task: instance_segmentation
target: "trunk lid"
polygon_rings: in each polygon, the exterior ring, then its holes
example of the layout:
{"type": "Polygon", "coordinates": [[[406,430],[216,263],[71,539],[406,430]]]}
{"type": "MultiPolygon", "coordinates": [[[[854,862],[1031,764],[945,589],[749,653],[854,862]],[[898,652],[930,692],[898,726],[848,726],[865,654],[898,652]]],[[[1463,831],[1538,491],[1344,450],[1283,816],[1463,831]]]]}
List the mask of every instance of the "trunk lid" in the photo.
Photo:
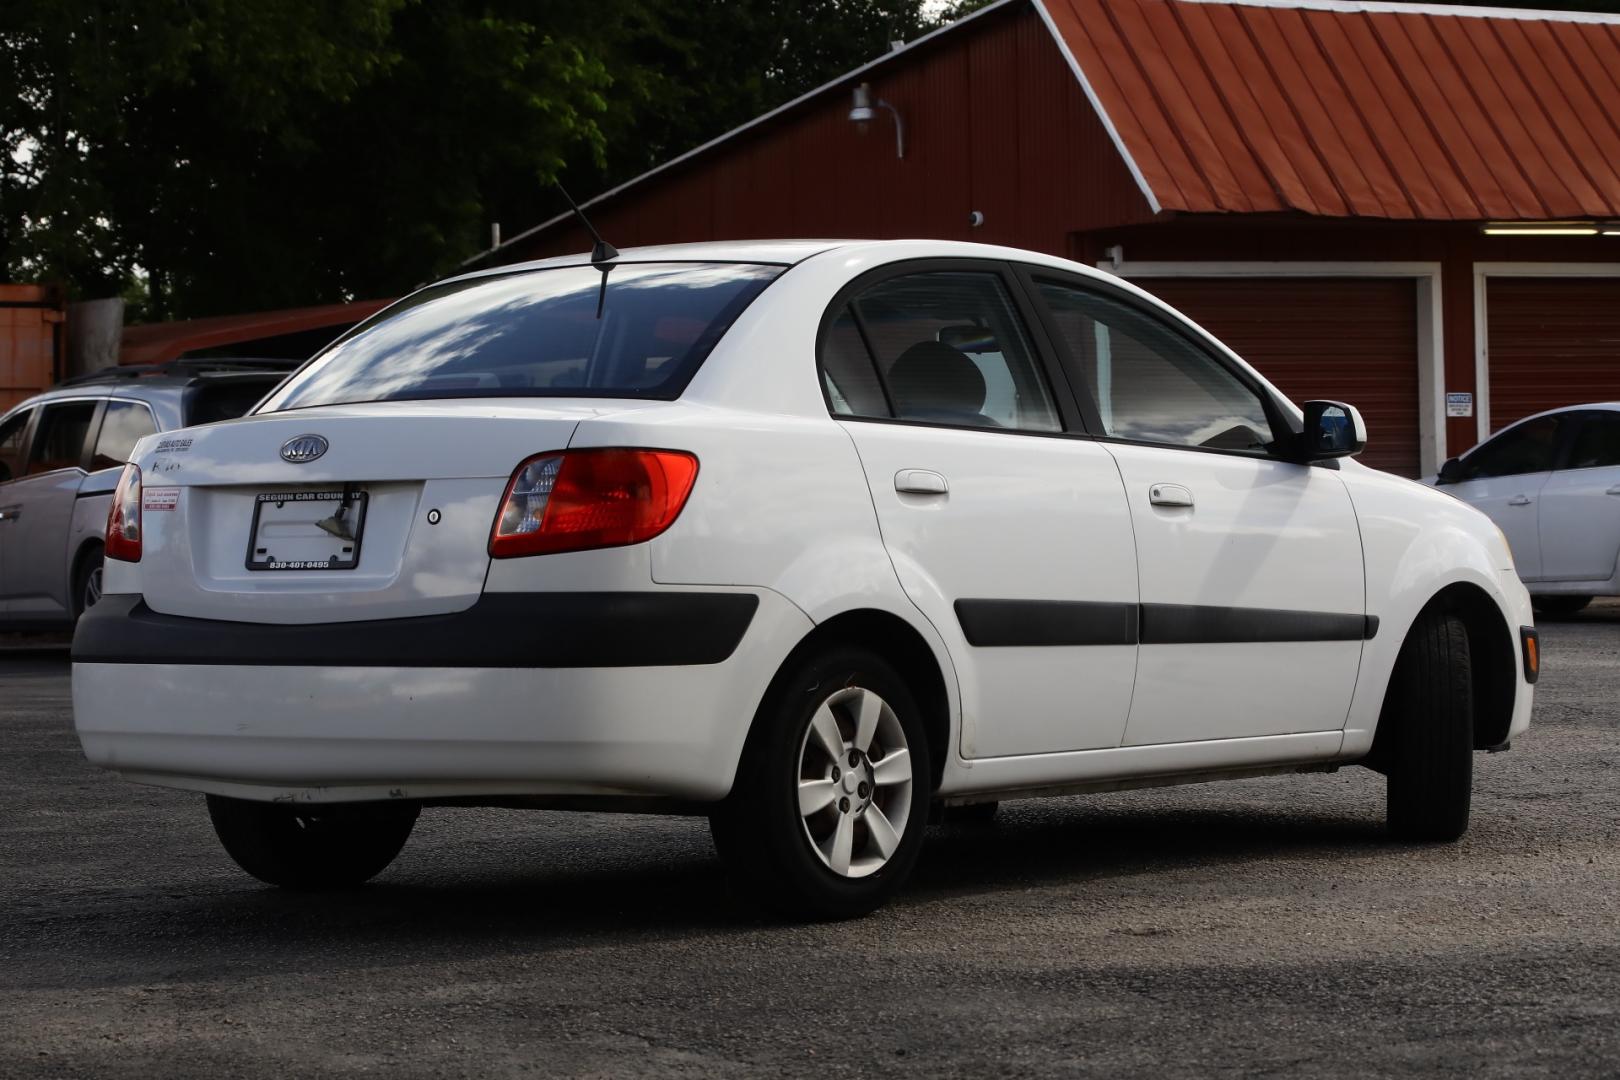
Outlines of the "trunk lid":
{"type": "Polygon", "coordinates": [[[271,623],[309,623],[408,617],[462,611],[479,597],[488,568],[487,538],[506,484],[517,464],[531,455],[567,447],[579,421],[633,403],[547,399],[470,399],[340,406],[275,413],[154,436],[143,443],[137,462],[143,473],[143,555],[138,568],[142,594],[152,610],[180,616],[271,623]],[[299,463],[283,459],[282,448],[296,441],[325,448],[299,463]]]}

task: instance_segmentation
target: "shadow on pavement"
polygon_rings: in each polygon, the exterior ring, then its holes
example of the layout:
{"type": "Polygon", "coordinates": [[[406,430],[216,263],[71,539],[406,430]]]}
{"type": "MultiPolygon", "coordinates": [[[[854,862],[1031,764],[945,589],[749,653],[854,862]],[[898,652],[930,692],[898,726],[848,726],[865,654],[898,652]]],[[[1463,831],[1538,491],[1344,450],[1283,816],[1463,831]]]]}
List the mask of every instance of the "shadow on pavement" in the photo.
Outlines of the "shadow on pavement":
{"type": "MultiPolygon", "coordinates": [[[[691,830],[647,842],[632,864],[604,869],[580,855],[580,836],[548,839],[538,819],[536,834],[487,859],[480,847],[464,873],[434,874],[444,861],[442,849],[414,868],[407,863],[364,889],[336,894],[298,894],[262,887],[245,877],[209,878],[203,895],[141,890],[120,896],[103,893],[79,911],[31,904],[0,935],[0,952],[12,956],[11,984],[95,986],[237,977],[242,971],[316,973],[354,966],[399,966],[435,958],[523,957],[596,943],[619,948],[639,942],[789,933],[811,942],[850,932],[833,924],[796,927],[772,921],[735,893],[710,848],[691,830]],[[559,855],[575,865],[559,870],[543,869],[559,855]]],[[[1347,816],[1242,806],[1129,812],[1049,803],[1036,812],[1015,811],[995,825],[931,828],[918,871],[891,910],[896,913],[957,897],[1069,884],[1083,909],[1087,889],[1137,875],[1289,857],[1376,857],[1388,848],[1379,822],[1347,816]]],[[[1092,901],[1104,915],[1108,902],[1100,895],[1092,901]]]]}

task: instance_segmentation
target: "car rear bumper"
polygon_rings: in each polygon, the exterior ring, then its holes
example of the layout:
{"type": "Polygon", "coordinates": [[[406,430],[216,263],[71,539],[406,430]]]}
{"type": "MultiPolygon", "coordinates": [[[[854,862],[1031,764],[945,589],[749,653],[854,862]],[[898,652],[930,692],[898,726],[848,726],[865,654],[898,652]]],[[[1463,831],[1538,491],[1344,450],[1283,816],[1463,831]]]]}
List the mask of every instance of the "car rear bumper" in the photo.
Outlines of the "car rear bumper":
{"type": "Polygon", "coordinates": [[[138,595],[108,595],[80,619],[73,642],[73,660],[81,663],[357,667],[454,667],[496,668],[643,667],[717,664],[728,658],[742,641],[758,605],[758,597],[748,592],[699,592],[668,589],[652,591],[486,593],[462,612],[418,617],[306,624],[271,624],[184,617],[153,612],[138,595]]]}
{"type": "MultiPolygon", "coordinates": [[[[571,599],[534,606],[522,625],[506,623],[511,641],[494,642],[489,663],[473,664],[470,640],[495,631],[450,616],[368,623],[273,626],[176,619],[126,604],[76,636],[73,681],[75,724],[89,761],[142,782],[253,798],[319,801],[540,794],[660,796],[704,802],[728,793],[749,724],[775,668],[812,625],[799,609],[772,592],[666,592],[627,594],[543,594],[571,599]],[[397,655],[381,656],[367,634],[393,636],[392,622],[419,624],[432,649],[396,637],[397,655]],[[626,596],[705,597],[693,622],[626,596]],[[282,634],[309,635],[331,652],[317,657],[282,634]],[[240,655],[251,641],[268,649],[263,658],[240,655]],[[679,642],[654,643],[648,622],[679,642]]],[[[503,620],[512,613],[503,601],[492,608],[503,620]]]]}

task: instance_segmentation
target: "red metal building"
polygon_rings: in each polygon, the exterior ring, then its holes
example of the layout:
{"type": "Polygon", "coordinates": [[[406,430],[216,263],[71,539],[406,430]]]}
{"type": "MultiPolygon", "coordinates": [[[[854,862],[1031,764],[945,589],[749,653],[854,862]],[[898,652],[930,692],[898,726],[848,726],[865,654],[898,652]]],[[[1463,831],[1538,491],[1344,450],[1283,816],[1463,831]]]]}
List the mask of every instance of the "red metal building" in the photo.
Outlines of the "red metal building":
{"type": "Polygon", "coordinates": [[[48,286],[0,284],[0,414],[52,384],[62,373],[60,369],[63,349],[64,304],[59,290],[48,286]]]}
{"type": "MultiPolygon", "coordinates": [[[[1620,399],[1620,16],[1328,0],[1001,0],[587,203],[595,224],[617,245],[786,236],[936,237],[1010,244],[1068,255],[1135,279],[1200,321],[1296,398],[1343,398],[1363,408],[1372,434],[1368,463],[1416,475],[1530,411],[1583,401],[1620,399]],[[853,90],[864,83],[899,115],[904,147],[885,109],[862,129],[850,119],[853,90]]],[[[584,235],[566,215],[541,224],[482,257],[506,263],[587,249],[584,235]]]]}

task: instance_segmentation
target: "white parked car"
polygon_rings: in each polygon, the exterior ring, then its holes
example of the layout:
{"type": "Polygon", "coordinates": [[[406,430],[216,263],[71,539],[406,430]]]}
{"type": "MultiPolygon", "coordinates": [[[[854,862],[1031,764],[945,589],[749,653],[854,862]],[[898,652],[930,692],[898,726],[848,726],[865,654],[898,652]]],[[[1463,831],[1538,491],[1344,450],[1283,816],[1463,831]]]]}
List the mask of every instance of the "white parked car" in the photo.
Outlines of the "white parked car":
{"type": "Polygon", "coordinates": [[[88,758],[133,780],[204,792],[224,848],[253,876],[292,888],[359,884],[393,860],[423,806],[493,804],[707,813],[720,852],[766,900],[801,915],[842,916],[871,910],[910,873],[932,809],[1052,794],[1369,765],[1387,774],[1391,830],[1409,839],[1452,840],[1467,826],[1473,750],[1502,747],[1527,727],[1537,666],[1530,602],[1498,530],[1461,502],[1350,461],[1366,437],[1353,408],[1328,402],[1297,408],[1211,336],[1133,285],[1063,259],[1011,249],[932,241],[710,244],[634,250],[597,265],[565,258],[473,274],[418,291],[332,345],[245,419],[138,444],[109,520],[105,592],[74,638],[75,723],[88,758]]]}
{"type": "Polygon", "coordinates": [[[1620,402],[1577,405],[1534,415],[1511,425],[1458,458],[1447,461],[1432,483],[1490,516],[1508,538],[1520,576],[1532,592],[1535,606],[1549,615],[1570,615],[1582,609],[1597,595],[1620,595],[1620,402]]]}

